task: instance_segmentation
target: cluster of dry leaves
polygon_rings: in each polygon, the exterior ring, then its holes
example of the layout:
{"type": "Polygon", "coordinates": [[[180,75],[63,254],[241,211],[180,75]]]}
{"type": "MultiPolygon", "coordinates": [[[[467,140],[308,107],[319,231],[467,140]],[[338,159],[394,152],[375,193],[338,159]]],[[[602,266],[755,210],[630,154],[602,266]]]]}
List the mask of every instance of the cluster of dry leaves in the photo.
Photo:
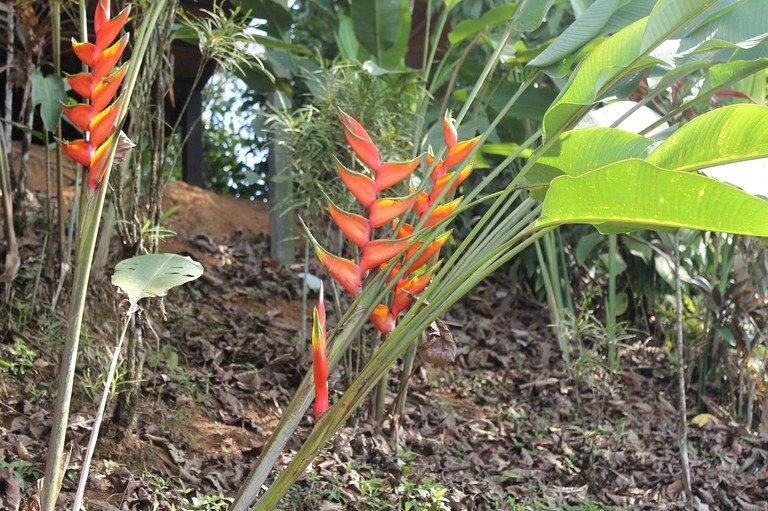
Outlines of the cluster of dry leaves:
{"type": "MultiPolygon", "coordinates": [[[[458,347],[457,363],[445,368],[416,364],[404,414],[376,425],[361,414],[335,437],[286,506],[298,500],[310,509],[374,509],[373,505],[398,508],[407,501],[423,499],[424,509],[511,509],[520,504],[549,503],[552,509],[587,501],[608,509],[682,509],[683,495],[677,449],[676,404],[672,365],[666,353],[651,343],[631,346],[623,353],[621,372],[605,372],[593,352],[575,353],[575,370],[567,375],[549,328],[546,308],[528,292],[499,275],[480,286],[442,318],[452,331],[458,347]],[[438,497],[424,490],[439,488],[438,497]]],[[[311,361],[308,342],[299,338],[302,282],[295,276],[303,267],[281,267],[266,257],[266,240],[236,232],[223,243],[203,234],[186,239],[187,250],[208,263],[205,278],[174,291],[166,300],[167,322],[158,311],[148,311],[159,337],[147,339],[147,361],[137,422],[132,434],[119,440],[114,430],[105,431],[90,478],[87,510],[153,510],[187,506],[191,497],[217,494],[232,495],[240,485],[311,361]]],[[[55,360],[34,321],[26,332],[10,331],[1,338],[3,358],[16,337],[21,337],[40,357],[22,374],[0,373],[0,509],[33,509],[36,480],[44,469],[53,385],[55,360]]],[[[723,416],[720,422],[688,427],[696,509],[768,510],[768,438],[750,435],[723,416]]],[[[84,393],[75,399],[68,438],[71,447],[61,504],[71,498],[96,407],[84,393]]],[[[93,325],[92,353],[111,343],[110,328],[93,325]]],[[[313,425],[309,412],[288,448],[284,462],[313,425]]],[[[343,392],[343,379],[337,370],[331,377],[331,394],[343,392]]],[[[397,367],[390,380],[390,396],[397,394],[397,367]]],[[[84,357],[80,374],[98,361],[84,357]]],[[[689,402],[689,419],[697,414],[689,402]]]]}

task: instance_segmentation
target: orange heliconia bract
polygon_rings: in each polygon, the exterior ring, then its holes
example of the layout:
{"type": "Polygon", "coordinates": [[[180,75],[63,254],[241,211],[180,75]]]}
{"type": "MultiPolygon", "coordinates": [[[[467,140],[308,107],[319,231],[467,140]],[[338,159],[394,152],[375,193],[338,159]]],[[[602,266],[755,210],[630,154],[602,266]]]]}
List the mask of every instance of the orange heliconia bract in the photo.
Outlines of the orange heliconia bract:
{"type": "Polygon", "coordinates": [[[110,20],[110,0],[100,0],[97,4],[94,19],[95,43],[83,43],[72,40],[72,45],[76,56],[86,65],[92,68],[90,72],[84,72],[67,76],[67,80],[74,91],[91,102],[62,107],[63,112],[75,126],[87,134],[83,139],[61,144],[63,151],[77,162],[88,168],[88,182],[91,192],[96,190],[106,174],[109,151],[114,143],[118,117],[122,104],[120,99],[113,101],[126,73],[126,64],[114,69],[128,43],[128,33],[115,42],[130,15],[130,5],[110,20]]]}
{"type": "Polygon", "coordinates": [[[329,406],[328,373],[328,364],[326,348],[326,320],[324,298],[324,290],[321,282],[319,299],[317,305],[313,312],[312,344],[313,354],[313,371],[315,391],[315,403],[314,412],[316,420],[329,406]]]}

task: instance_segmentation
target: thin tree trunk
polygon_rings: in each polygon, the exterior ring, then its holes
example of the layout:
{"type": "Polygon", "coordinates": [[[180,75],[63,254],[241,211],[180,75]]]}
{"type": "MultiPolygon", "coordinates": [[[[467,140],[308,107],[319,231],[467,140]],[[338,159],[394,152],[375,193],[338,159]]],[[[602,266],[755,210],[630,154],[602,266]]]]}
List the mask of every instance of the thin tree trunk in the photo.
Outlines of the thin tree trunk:
{"type": "MultiPolygon", "coordinates": [[[[25,130],[22,137],[19,173],[15,193],[15,224],[18,232],[22,234],[26,228],[27,220],[26,204],[27,184],[29,172],[29,162],[31,146],[31,131],[25,130]]],[[[31,97],[31,83],[28,78],[25,89],[24,100],[24,111],[23,115],[24,125],[31,127],[34,120],[34,108],[31,97]]]]}
{"type": "MultiPolygon", "coordinates": [[[[15,19],[14,4],[13,0],[9,0],[5,1],[7,13],[6,15],[7,23],[7,27],[8,41],[6,49],[6,60],[5,65],[6,69],[4,118],[9,120],[13,119],[13,82],[12,78],[13,66],[15,55],[15,19]]],[[[4,140],[7,157],[11,190],[15,190],[15,178],[12,167],[13,163],[12,156],[12,128],[9,124],[7,129],[4,134],[5,140],[4,140]]]]}

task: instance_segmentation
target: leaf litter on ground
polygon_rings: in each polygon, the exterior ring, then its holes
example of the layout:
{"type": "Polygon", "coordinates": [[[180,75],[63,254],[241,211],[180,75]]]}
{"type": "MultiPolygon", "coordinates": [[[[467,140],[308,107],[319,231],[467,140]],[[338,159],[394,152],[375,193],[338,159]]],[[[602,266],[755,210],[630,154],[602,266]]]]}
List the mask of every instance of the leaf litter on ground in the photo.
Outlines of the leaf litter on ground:
{"type": "MultiPolygon", "coordinates": [[[[552,509],[589,503],[604,509],[683,509],[683,490],[678,467],[676,409],[672,364],[664,350],[637,342],[622,353],[622,370],[611,373],[594,363],[569,378],[549,326],[546,306],[525,288],[495,274],[442,317],[457,344],[456,363],[443,369],[417,362],[403,415],[377,425],[360,415],[338,433],[285,503],[293,509],[397,509],[414,500],[425,509],[525,509],[542,503],[552,509]]],[[[193,498],[234,495],[306,370],[310,369],[309,341],[299,339],[303,263],[287,268],[269,260],[267,239],[234,231],[222,240],[200,232],[185,237],[187,254],[206,262],[206,275],[165,299],[168,321],[148,310],[160,339],[147,338],[147,356],[137,421],[130,437],[117,441],[106,430],[100,444],[89,483],[88,510],[127,510],[191,508],[193,498]]],[[[54,381],[55,359],[44,326],[30,319],[22,331],[11,329],[1,338],[4,358],[18,338],[34,353],[33,361],[14,374],[3,368],[0,383],[0,509],[30,509],[42,471],[50,423],[51,386],[44,383],[54,381]]],[[[696,509],[768,509],[768,437],[751,435],[713,409],[707,411],[717,418],[688,427],[696,509]]],[[[95,413],[94,402],[84,393],[76,395],[68,433],[71,471],[78,471],[95,413]]],[[[104,310],[90,312],[93,350],[85,351],[79,375],[100,362],[96,354],[114,334],[102,319],[115,314],[116,304],[104,303],[104,310]]],[[[24,261],[36,261],[40,243],[32,236],[19,241],[24,261]]],[[[313,425],[308,413],[284,456],[285,463],[313,425]]],[[[67,476],[63,482],[62,503],[72,498],[76,478],[67,476]]],[[[45,271],[42,298],[56,280],[54,273],[45,271]]],[[[397,390],[398,367],[391,373],[389,405],[397,390]]],[[[332,375],[332,393],[344,391],[339,371],[332,375]]],[[[17,288],[17,300],[26,297],[30,287],[17,288]]],[[[693,402],[687,403],[690,420],[698,415],[693,402]]],[[[21,310],[9,307],[3,324],[21,310]]],[[[312,274],[323,274],[314,264],[312,274]]]]}

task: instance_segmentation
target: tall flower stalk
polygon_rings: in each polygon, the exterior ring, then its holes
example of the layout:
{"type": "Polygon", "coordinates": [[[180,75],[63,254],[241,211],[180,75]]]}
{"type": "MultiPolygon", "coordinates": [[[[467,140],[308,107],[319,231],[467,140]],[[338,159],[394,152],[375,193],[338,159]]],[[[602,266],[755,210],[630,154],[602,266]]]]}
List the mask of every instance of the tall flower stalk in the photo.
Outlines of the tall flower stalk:
{"type": "Polygon", "coordinates": [[[73,42],[75,53],[92,70],[69,77],[71,87],[91,102],[67,108],[66,114],[84,133],[84,138],[63,144],[62,148],[68,155],[88,168],[89,193],[78,242],[67,329],[59,370],[51,433],[43,488],[41,492],[41,511],[54,511],[65,466],[63,453],[76,365],[80,333],[86,300],[91,267],[107,189],[105,184],[108,180],[115,152],[117,134],[125,118],[130,98],[137,82],[140,66],[148,45],[152,29],[162,11],[166,6],[167,0],[153,2],[138,31],[130,63],[114,70],[129,40],[125,36],[114,42],[126,23],[130,11],[126,10],[110,19],[110,0],[99,0],[94,15],[95,43],[73,42]],[[120,98],[113,102],[121,81],[125,83],[120,98]]]}

